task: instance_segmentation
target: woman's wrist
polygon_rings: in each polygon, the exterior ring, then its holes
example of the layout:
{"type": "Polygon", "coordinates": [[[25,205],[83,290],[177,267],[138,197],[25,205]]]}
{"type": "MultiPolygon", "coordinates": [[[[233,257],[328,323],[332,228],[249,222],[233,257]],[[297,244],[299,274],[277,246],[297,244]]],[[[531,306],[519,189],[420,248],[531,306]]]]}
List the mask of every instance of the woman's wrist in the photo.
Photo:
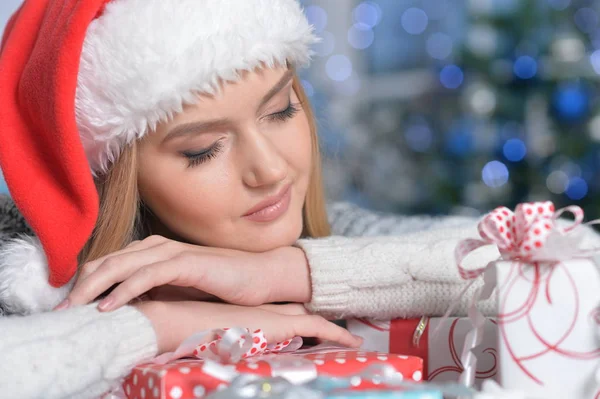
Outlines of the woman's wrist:
{"type": "Polygon", "coordinates": [[[177,307],[168,302],[150,300],[136,303],[131,305],[137,309],[142,313],[150,320],[155,331],[157,341],[158,355],[167,352],[173,352],[185,338],[186,331],[181,331],[190,324],[189,317],[178,318],[181,316],[181,308],[177,312],[177,307]]]}
{"type": "Polygon", "coordinates": [[[312,290],[309,264],[304,252],[301,248],[289,246],[276,249],[273,252],[274,257],[270,263],[270,267],[269,274],[274,277],[271,283],[271,287],[270,302],[288,302],[305,303],[311,301],[312,290]]]}

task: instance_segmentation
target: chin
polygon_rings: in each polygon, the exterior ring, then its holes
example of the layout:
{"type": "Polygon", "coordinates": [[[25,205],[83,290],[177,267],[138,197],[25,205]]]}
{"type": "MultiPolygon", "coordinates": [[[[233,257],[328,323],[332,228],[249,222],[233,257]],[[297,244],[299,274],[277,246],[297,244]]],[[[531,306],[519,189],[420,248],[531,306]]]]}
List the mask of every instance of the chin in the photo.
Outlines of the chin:
{"type": "Polygon", "coordinates": [[[246,238],[242,244],[240,249],[250,252],[266,252],[280,247],[291,246],[300,238],[303,228],[303,223],[302,210],[296,212],[292,215],[288,214],[276,222],[253,228],[247,234],[246,238]]]}

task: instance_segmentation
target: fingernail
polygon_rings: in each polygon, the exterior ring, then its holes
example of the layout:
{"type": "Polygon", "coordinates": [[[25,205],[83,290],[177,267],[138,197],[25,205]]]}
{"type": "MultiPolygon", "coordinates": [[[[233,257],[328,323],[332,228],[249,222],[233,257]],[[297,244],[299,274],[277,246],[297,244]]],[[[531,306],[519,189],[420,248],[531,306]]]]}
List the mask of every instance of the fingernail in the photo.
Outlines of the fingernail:
{"type": "Polygon", "coordinates": [[[99,303],[98,307],[101,311],[105,311],[109,309],[110,307],[114,302],[114,298],[109,296],[105,298],[99,303]]]}
{"type": "Polygon", "coordinates": [[[353,335],[353,336],[360,344],[361,346],[364,340],[363,337],[357,335],[353,335]]]}
{"type": "Polygon", "coordinates": [[[70,303],[69,299],[65,299],[58,305],[52,310],[56,311],[61,310],[69,307],[70,303]]]}

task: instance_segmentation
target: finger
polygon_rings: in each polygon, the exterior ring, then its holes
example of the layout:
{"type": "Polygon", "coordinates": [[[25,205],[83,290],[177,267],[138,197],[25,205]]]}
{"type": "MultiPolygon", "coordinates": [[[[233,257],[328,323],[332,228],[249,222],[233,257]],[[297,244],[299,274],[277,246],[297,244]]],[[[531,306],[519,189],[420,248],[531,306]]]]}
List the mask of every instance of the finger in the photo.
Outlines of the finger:
{"type": "Polygon", "coordinates": [[[72,288],[73,290],[80,285],[83,280],[84,280],[97,270],[97,268],[108,259],[115,256],[150,248],[154,246],[159,245],[162,241],[158,238],[153,238],[152,240],[148,239],[156,236],[149,236],[147,241],[135,240],[122,249],[111,253],[86,263],[80,267],[75,283],[72,288]]]}
{"type": "Polygon", "coordinates": [[[99,305],[100,311],[110,311],[116,309],[155,287],[170,284],[185,287],[192,284],[188,276],[191,274],[186,271],[187,264],[183,263],[179,256],[171,259],[150,264],[136,271],[112,291],[99,305]]]}
{"type": "Polygon", "coordinates": [[[111,253],[86,263],[82,267],[81,275],[85,278],[95,271],[103,262],[112,257],[151,248],[168,242],[168,240],[163,237],[157,235],[153,235],[141,240],[134,240],[122,249],[111,253]]]}
{"type": "Polygon", "coordinates": [[[168,259],[173,256],[173,250],[169,249],[167,244],[158,244],[160,245],[143,250],[129,252],[108,258],[95,270],[74,287],[68,296],[71,305],[77,305],[90,303],[92,301],[116,283],[120,283],[124,281],[144,266],[168,259]]]}
{"type": "Polygon", "coordinates": [[[306,316],[297,316],[292,319],[293,326],[296,331],[296,335],[319,338],[325,340],[334,342],[348,347],[357,348],[362,345],[362,338],[351,334],[348,330],[329,321],[317,315],[308,315],[306,316]]]}

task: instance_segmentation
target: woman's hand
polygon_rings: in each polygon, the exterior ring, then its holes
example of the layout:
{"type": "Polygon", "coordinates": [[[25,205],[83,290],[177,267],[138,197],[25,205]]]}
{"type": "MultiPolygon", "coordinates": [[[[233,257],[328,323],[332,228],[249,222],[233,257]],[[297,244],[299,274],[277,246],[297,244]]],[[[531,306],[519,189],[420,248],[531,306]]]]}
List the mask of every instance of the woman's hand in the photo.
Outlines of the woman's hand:
{"type": "Polygon", "coordinates": [[[310,315],[302,305],[298,304],[276,305],[264,305],[256,307],[248,307],[218,303],[210,303],[190,301],[174,302],[164,302],[149,301],[137,303],[133,305],[150,319],[157,334],[159,353],[172,352],[187,338],[197,332],[216,328],[233,327],[247,328],[251,330],[262,329],[268,342],[280,342],[291,338],[295,336],[312,337],[351,347],[360,347],[363,339],[353,335],[345,329],[317,315],[310,315]]]}
{"type": "MultiPolygon", "coordinates": [[[[189,287],[181,290],[187,299],[206,300],[209,295],[230,303],[249,306],[257,306],[265,303],[286,301],[301,302],[310,300],[310,283],[307,262],[301,249],[289,247],[261,253],[253,253],[228,249],[205,247],[175,241],[159,236],[151,236],[141,241],[135,241],[121,250],[87,263],[83,266],[75,284],[66,301],[67,306],[71,306],[90,303],[115,284],[119,284],[100,304],[100,310],[113,310],[146,293],[157,287],[166,286],[189,287]]],[[[56,308],[65,308],[60,305],[56,308]]]]}

